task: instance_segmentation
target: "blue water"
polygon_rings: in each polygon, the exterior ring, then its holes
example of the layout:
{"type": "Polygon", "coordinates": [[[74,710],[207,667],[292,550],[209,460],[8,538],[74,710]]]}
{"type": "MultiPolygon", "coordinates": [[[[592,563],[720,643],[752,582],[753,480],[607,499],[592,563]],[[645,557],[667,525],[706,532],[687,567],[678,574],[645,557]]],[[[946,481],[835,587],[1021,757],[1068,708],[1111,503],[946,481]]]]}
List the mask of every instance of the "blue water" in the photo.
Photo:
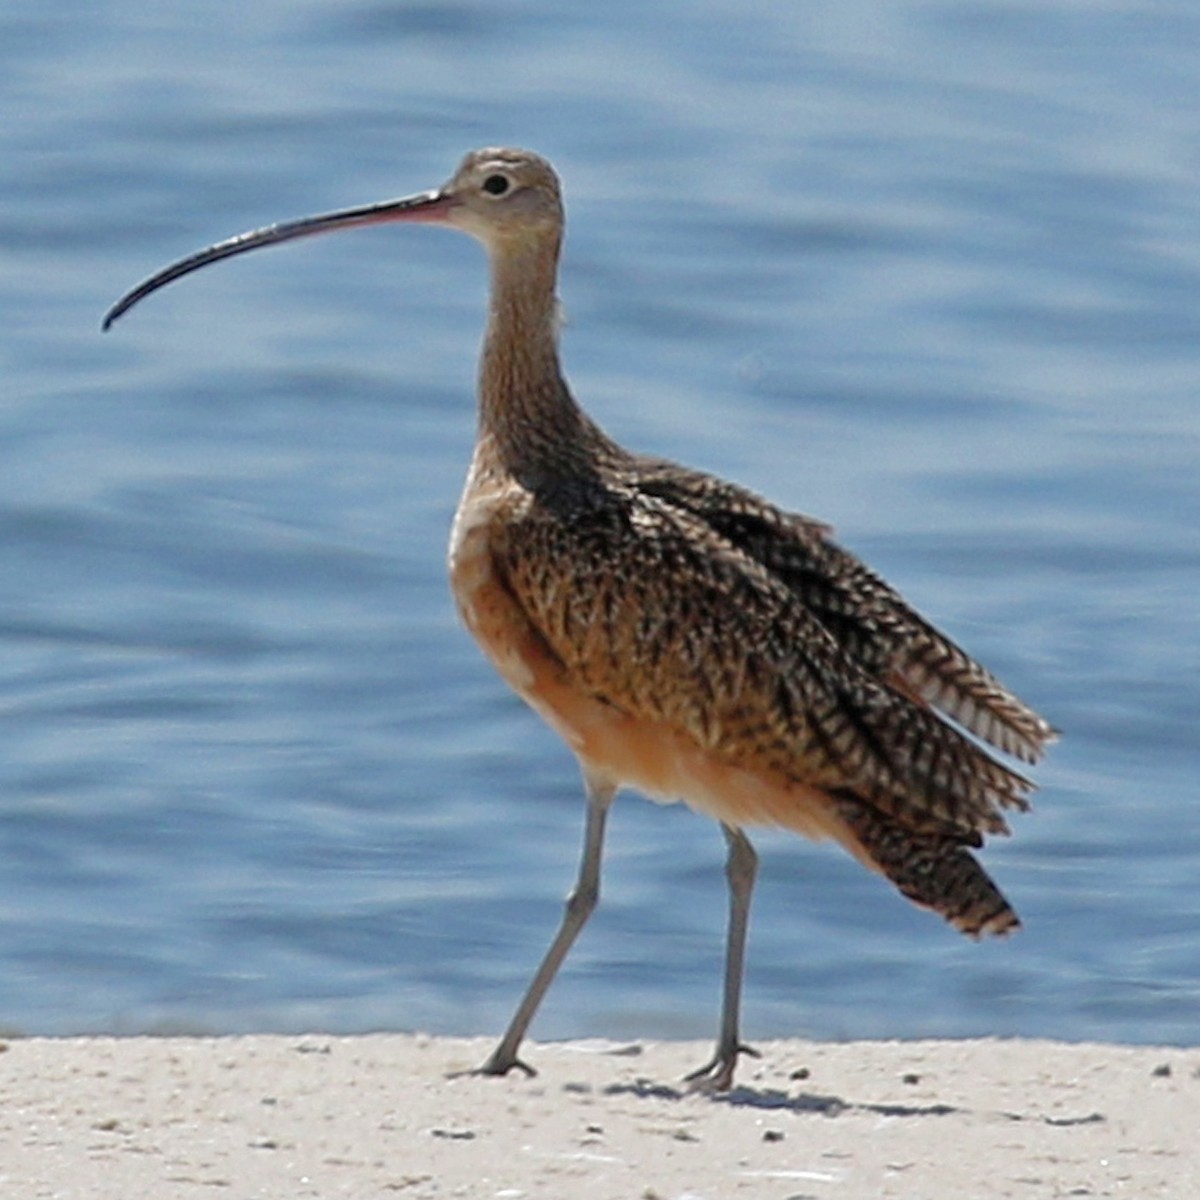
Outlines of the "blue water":
{"type": "MultiPolygon", "coordinates": [[[[745,1000],[748,1036],[1038,1035],[1196,1044],[1200,1030],[1200,615],[1200,208],[1196,6],[891,0],[785,5],[759,0],[596,5],[254,1],[63,3],[0,8],[0,346],[5,382],[0,423],[0,1027],[19,1032],[500,1030],[556,924],[578,851],[583,805],[571,756],[502,686],[456,623],[444,578],[444,543],[473,436],[472,392],[485,277],[479,248],[444,231],[400,227],[296,245],[217,266],[160,294],[103,337],[97,323],[110,301],[153,269],[212,240],[270,221],[436,186],[468,147],[507,141],[542,150],[565,176],[571,220],[562,288],[570,319],[563,350],[577,394],[622,441],[719,471],[836,525],[842,538],[1067,732],[1041,770],[1037,810],[986,857],[1027,924],[1016,939],[973,946],[832,849],[766,833],[745,1000]]],[[[534,1028],[537,1035],[705,1036],[715,1029],[724,915],[723,842],[711,822],[629,796],[614,811],[603,901],[534,1028]]]]}

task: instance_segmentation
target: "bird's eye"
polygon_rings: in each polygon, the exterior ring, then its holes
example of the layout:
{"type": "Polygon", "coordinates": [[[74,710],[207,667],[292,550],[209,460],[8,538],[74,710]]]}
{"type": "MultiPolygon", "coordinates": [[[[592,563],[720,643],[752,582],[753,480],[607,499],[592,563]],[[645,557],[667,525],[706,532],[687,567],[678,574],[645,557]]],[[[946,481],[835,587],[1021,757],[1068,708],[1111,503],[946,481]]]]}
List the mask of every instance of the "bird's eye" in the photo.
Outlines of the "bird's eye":
{"type": "Polygon", "coordinates": [[[500,196],[504,194],[509,190],[510,182],[508,178],[501,174],[491,174],[483,182],[482,187],[484,191],[493,196],[500,196]]]}

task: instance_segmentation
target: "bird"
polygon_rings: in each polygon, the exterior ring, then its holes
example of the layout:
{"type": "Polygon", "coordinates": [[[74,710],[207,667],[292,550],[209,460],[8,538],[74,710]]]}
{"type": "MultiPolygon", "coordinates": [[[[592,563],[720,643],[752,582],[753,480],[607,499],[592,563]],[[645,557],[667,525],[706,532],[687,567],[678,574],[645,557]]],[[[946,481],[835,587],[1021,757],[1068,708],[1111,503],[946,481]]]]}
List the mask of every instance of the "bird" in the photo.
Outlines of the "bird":
{"type": "Polygon", "coordinates": [[[1000,756],[1035,764],[1059,732],[903,599],[887,582],[834,540],[831,527],[706,472],[622,448],[576,402],[560,366],[557,284],[565,220],[561,182],[548,160],[526,149],[491,147],[470,152],[443,186],[406,197],[273,224],[216,243],[159,271],[119,299],[103,318],[104,329],[147,295],[202,266],[261,247],[332,231],[404,221],[444,226],[474,235],[488,253],[490,290],[478,375],[478,434],[450,537],[449,571],[458,614],[502,679],[560,735],[580,762],[586,805],[582,853],[558,929],[500,1040],[477,1074],[535,1073],[518,1052],[561,963],[598,903],[606,822],[617,791],[630,788],[660,802],[680,801],[717,821],[725,838],[729,905],[719,1031],[711,1058],[685,1078],[694,1090],[729,1091],[741,1056],[758,1054],[742,1041],[740,1012],[748,922],[758,860],[746,829],[768,825],[836,843],[910,899],[973,938],[1010,933],[1020,919],[973,853],[988,835],[1008,834],[1007,811],[1027,811],[1034,783],[1000,756]]]}

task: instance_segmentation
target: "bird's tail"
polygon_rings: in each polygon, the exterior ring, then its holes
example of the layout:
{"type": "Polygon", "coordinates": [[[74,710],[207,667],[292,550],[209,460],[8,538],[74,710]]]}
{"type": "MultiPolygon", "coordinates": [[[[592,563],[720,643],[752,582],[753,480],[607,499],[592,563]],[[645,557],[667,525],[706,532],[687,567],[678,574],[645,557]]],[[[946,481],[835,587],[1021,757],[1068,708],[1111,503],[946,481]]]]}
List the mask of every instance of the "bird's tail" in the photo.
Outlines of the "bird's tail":
{"type": "Polygon", "coordinates": [[[1020,921],[1011,906],[960,838],[947,835],[916,832],[906,828],[856,798],[843,795],[837,798],[837,810],[854,838],[846,844],[866,864],[886,876],[909,900],[935,911],[961,931],[976,938],[986,934],[1003,935],[1019,927],[1020,921]]]}

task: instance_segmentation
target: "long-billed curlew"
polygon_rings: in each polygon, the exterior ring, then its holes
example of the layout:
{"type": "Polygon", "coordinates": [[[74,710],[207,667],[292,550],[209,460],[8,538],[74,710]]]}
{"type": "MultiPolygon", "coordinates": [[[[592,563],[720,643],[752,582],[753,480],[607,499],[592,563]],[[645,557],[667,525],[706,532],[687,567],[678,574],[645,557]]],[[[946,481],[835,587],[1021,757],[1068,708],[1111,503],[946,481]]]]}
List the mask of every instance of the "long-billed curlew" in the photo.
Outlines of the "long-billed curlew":
{"type": "Polygon", "coordinates": [[[905,603],[891,587],[831,540],[827,525],[780,509],[748,490],[672,462],[630,453],[610,439],[575,402],[562,376],[558,355],[556,279],[564,222],[559,180],[547,160],[525,150],[492,148],[469,153],[446,186],[407,198],[278,224],[225,240],[165,268],[127,294],[106,314],[104,328],[152,291],[204,265],[251,249],[326,231],[397,221],[449,225],[478,237],[490,255],[491,295],[480,369],[478,439],[451,536],[449,560],[453,591],[463,620],[505,681],[567,741],[581,763],[588,804],[582,861],[559,929],[497,1048],[479,1070],[497,1076],[524,1065],[517,1052],[543,996],[598,899],[605,820],[616,791],[626,785],[664,802],[680,799],[719,821],[728,845],[730,904],[721,1022],[713,1058],[688,1077],[698,1086],[727,1090],[741,1053],[739,1010],[748,914],[758,858],[742,828],[765,823],[836,841],[918,904],[931,908],[968,935],[1003,934],[1018,926],[1016,914],[970,852],[988,834],[1007,833],[1003,809],[1026,809],[1031,782],[994,759],[954,726],[1023,761],[1034,763],[1056,734],[1050,725],[905,603]]]}

